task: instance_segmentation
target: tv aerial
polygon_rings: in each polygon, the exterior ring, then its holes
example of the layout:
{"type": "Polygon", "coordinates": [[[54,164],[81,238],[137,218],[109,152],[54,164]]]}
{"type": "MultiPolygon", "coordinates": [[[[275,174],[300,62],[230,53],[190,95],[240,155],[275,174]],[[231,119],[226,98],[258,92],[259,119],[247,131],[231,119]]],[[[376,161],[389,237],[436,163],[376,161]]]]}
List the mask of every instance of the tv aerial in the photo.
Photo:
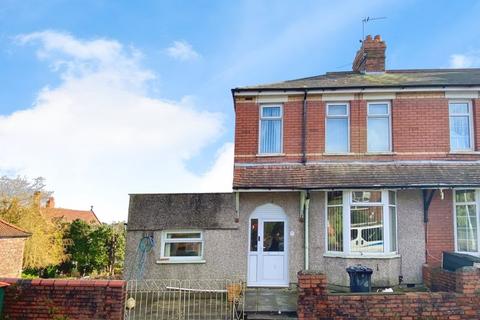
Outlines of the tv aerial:
{"type": "Polygon", "coordinates": [[[365,27],[367,23],[371,21],[382,20],[387,19],[387,17],[371,17],[367,16],[362,19],[362,40],[361,38],[360,42],[363,42],[365,38],[365,27]]]}

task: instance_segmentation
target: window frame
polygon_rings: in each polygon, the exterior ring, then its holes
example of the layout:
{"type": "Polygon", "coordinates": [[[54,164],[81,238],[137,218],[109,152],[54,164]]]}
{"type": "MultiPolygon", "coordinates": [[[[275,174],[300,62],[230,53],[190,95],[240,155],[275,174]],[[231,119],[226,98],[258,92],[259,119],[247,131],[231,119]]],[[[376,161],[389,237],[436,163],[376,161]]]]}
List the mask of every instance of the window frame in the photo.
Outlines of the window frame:
{"type": "Polygon", "coordinates": [[[161,235],[160,260],[164,261],[175,262],[193,262],[204,261],[204,247],[205,243],[204,234],[203,230],[199,230],[195,229],[189,230],[181,229],[183,230],[166,230],[162,231],[161,235]],[[169,243],[201,243],[201,252],[200,256],[165,256],[165,246],[169,243]],[[185,238],[169,239],[167,238],[168,234],[182,234],[191,233],[199,233],[201,238],[185,238]]]}
{"type": "Polygon", "coordinates": [[[368,101],[367,104],[367,112],[366,119],[367,117],[366,126],[367,153],[389,153],[393,152],[393,144],[392,139],[393,141],[392,134],[393,136],[392,121],[392,113],[391,102],[389,101],[368,101]],[[368,134],[369,130],[368,126],[369,118],[388,118],[389,129],[388,127],[389,132],[388,135],[389,135],[388,139],[389,146],[388,150],[382,151],[372,151],[368,149],[368,134]],[[386,104],[387,106],[388,113],[379,115],[377,114],[370,114],[370,105],[375,105],[375,104],[379,105],[380,104],[386,104]]]}
{"type": "Polygon", "coordinates": [[[454,246],[455,252],[469,255],[480,256],[480,228],[479,230],[480,224],[478,219],[480,215],[479,204],[480,189],[472,188],[457,188],[452,190],[452,201],[453,206],[454,238],[454,246]],[[475,190],[475,202],[462,202],[462,204],[475,204],[476,208],[477,230],[477,251],[459,251],[458,248],[457,225],[457,214],[456,205],[457,207],[456,195],[457,191],[463,191],[466,190],[475,190]]]}
{"type": "Polygon", "coordinates": [[[474,132],[473,109],[472,100],[464,100],[452,99],[448,101],[448,107],[449,129],[449,144],[450,152],[470,152],[475,150],[474,132]],[[464,104],[464,103],[468,105],[469,129],[469,135],[470,147],[467,149],[453,149],[452,147],[451,134],[452,124],[451,117],[458,116],[464,116],[467,114],[456,114],[452,116],[450,112],[450,105],[453,104],[464,104]]]}
{"type": "Polygon", "coordinates": [[[398,255],[399,250],[398,239],[398,192],[394,189],[344,189],[340,190],[329,190],[324,192],[325,202],[324,218],[325,224],[324,230],[325,234],[324,238],[325,254],[332,255],[352,257],[352,258],[370,256],[374,257],[379,256],[387,256],[398,255]],[[383,252],[351,251],[351,212],[350,210],[351,206],[378,206],[381,204],[383,211],[383,252]],[[334,191],[342,191],[343,211],[343,251],[332,251],[328,250],[328,192],[332,192],[334,191]],[[358,192],[361,191],[381,191],[382,202],[353,202],[353,192],[358,192]],[[397,221],[396,226],[396,251],[390,251],[391,244],[390,221],[389,208],[393,206],[396,208],[396,217],[397,221]],[[395,194],[396,205],[391,205],[389,199],[389,191],[393,191],[395,194]]]}
{"type": "Polygon", "coordinates": [[[284,137],[284,105],[281,103],[263,103],[259,105],[259,113],[258,136],[258,150],[257,148],[258,155],[265,156],[269,156],[282,155],[284,147],[283,143],[284,137]],[[262,132],[261,128],[262,120],[278,120],[278,118],[281,122],[280,137],[280,151],[276,153],[265,153],[261,151],[262,132]],[[280,107],[280,116],[264,117],[263,114],[263,109],[266,107],[280,107]]]}
{"type": "Polygon", "coordinates": [[[346,154],[350,153],[351,144],[350,133],[350,106],[349,102],[327,102],[326,104],[325,117],[325,144],[324,146],[326,155],[327,154],[346,154]],[[347,150],[345,151],[328,151],[327,148],[327,140],[328,124],[328,120],[329,118],[338,119],[342,119],[346,118],[347,120],[347,150]],[[329,115],[329,107],[332,106],[346,106],[346,115],[329,115]]]}

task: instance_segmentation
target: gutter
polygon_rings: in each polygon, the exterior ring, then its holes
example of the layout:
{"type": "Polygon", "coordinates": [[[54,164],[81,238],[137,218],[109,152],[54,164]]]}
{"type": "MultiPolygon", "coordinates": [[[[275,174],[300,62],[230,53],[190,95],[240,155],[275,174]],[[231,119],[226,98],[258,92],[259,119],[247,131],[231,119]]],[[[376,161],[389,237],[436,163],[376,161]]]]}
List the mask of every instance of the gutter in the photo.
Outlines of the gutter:
{"type": "MultiPolygon", "coordinates": [[[[449,85],[419,85],[393,86],[389,85],[367,86],[349,86],[327,87],[310,87],[308,92],[317,94],[326,93],[351,93],[374,92],[400,92],[423,91],[457,91],[461,90],[466,91],[480,91],[480,84],[464,85],[466,84],[451,84],[449,85]]],[[[251,95],[272,95],[286,93],[292,93],[299,94],[304,93],[305,88],[303,87],[279,88],[238,88],[232,89],[232,93],[234,96],[251,95]]]]}
{"type": "Polygon", "coordinates": [[[305,245],[304,254],[304,266],[305,270],[309,270],[309,212],[310,194],[308,190],[306,190],[305,193],[304,217],[304,247],[305,245]]]}

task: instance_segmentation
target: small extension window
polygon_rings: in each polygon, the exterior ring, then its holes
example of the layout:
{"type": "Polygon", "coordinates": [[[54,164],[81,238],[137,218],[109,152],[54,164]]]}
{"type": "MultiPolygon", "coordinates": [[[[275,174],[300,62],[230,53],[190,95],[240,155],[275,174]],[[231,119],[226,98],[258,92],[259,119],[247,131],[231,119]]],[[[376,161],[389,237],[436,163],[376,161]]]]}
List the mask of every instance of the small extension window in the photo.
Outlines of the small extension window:
{"type": "Polygon", "coordinates": [[[162,239],[161,256],[162,260],[179,261],[198,261],[203,260],[203,254],[204,240],[202,231],[166,231],[162,233],[162,239]]]}

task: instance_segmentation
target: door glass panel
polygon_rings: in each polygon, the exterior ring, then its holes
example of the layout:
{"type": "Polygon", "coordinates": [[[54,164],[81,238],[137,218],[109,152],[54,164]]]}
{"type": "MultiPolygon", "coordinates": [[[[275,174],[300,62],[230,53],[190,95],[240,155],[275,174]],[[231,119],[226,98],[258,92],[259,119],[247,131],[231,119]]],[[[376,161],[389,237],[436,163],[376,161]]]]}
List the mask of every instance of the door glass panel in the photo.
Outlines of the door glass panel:
{"type": "Polygon", "coordinates": [[[263,250],[265,252],[284,252],[284,221],[270,221],[268,222],[264,222],[263,239],[264,239],[263,250]]]}
{"type": "Polygon", "coordinates": [[[250,251],[252,252],[256,252],[258,247],[258,219],[251,219],[250,232],[250,251]]]}

